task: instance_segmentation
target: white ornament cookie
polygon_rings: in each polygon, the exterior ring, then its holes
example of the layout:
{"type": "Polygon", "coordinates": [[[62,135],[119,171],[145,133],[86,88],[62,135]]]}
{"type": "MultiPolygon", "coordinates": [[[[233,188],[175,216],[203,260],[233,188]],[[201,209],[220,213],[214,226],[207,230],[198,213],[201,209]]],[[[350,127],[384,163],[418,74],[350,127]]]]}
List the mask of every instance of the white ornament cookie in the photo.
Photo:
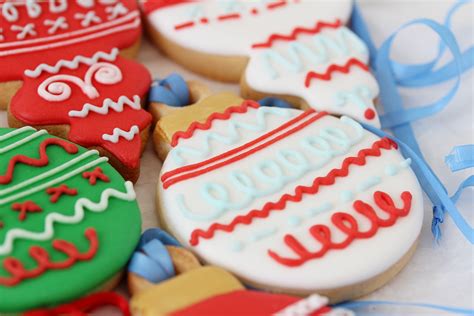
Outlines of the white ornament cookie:
{"type": "Polygon", "coordinates": [[[415,247],[423,220],[423,206],[420,186],[406,159],[398,152],[396,144],[388,139],[381,139],[365,130],[356,122],[348,117],[336,118],[321,112],[263,107],[252,101],[245,101],[218,113],[214,113],[205,120],[191,124],[187,130],[175,133],[171,142],[172,148],[163,166],[158,189],[160,215],[163,223],[183,244],[194,252],[205,262],[227,269],[252,286],[291,293],[322,293],[337,301],[365,294],[384,284],[406,264],[415,247]]]}

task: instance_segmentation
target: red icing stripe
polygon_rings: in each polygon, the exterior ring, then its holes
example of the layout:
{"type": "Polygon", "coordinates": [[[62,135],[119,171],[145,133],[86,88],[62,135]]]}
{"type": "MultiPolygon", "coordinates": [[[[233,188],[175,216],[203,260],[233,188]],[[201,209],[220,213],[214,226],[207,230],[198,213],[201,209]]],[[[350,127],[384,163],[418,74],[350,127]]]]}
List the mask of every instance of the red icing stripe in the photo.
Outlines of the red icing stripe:
{"type": "Polygon", "coordinates": [[[382,148],[388,150],[399,147],[393,141],[387,138],[383,138],[374,142],[372,147],[360,150],[356,157],[349,157],[345,158],[340,169],[332,169],[326,176],[315,178],[311,186],[297,186],[294,191],[294,194],[285,194],[276,202],[267,202],[261,210],[253,210],[244,215],[240,215],[236,217],[228,224],[212,223],[207,230],[197,229],[191,233],[190,244],[195,247],[199,242],[199,238],[212,239],[216,231],[232,232],[238,224],[249,225],[255,218],[267,218],[272,211],[281,211],[285,209],[287,202],[300,202],[304,194],[314,195],[318,193],[320,186],[329,186],[334,184],[337,178],[346,177],[349,173],[349,167],[352,165],[364,166],[366,162],[366,156],[380,157],[382,148]]]}
{"type": "Polygon", "coordinates": [[[195,122],[191,123],[186,131],[179,131],[173,134],[171,144],[173,147],[177,145],[181,137],[185,139],[190,138],[194,134],[195,130],[207,130],[211,127],[214,120],[229,120],[233,113],[246,113],[249,107],[252,108],[257,108],[260,106],[257,102],[249,100],[245,100],[241,105],[236,106],[232,106],[226,109],[224,113],[215,112],[208,116],[205,123],[195,122]]]}
{"type": "Polygon", "coordinates": [[[251,48],[271,48],[276,41],[292,41],[297,39],[300,34],[309,34],[311,35],[319,33],[322,29],[329,28],[335,29],[341,27],[342,24],[340,20],[336,20],[334,23],[322,22],[317,22],[315,26],[312,28],[297,27],[292,31],[290,35],[272,34],[266,42],[253,44],[251,48]]]}
{"type": "Polygon", "coordinates": [[[241,17],[241,15],[237,13],[231,13],[233,14],[229,14],[218,16],[218,20],[221,21],[233,19],[237,19],[241,17]]]}
{"type": "Polygon", "coordinates": [[[174,27],[176,29],[174,30],[178,30],[194,26],[195,24],[195,22],[191,21],[187,22],[184,23],[180,24],[179,24],[174,27]]]}
{"type": "Polygon", "coordinates": [[[273,3],[267,4],[267,9],[271,10],[277,8],[284,6],[288,3],[287,2],[286,0],[280,0],[282,1],[278,1],[273,3]]]}
{"type": "Polygon", "coordinates": [[[70,303],[69,303],[50,309],[28,311],[22,315],[27,316],[49,316],[70,315],[81,316],[98,308],[108,306],[113,306],[118,308],[123,316],[129,316],[131,315],[128,302],[125,298],[114,292],[103,292],[99,293],[95,293],[70,303]]]}
{"type": "Polygon", "coordinates": [[[350,71],[351,67],[358,67],[366,71],[369,71],[369,67],[361,61],[355,58],[351,58],[351,59],[347,61],[345,65],[342,66],[338,65],[332,65],[327,68],[326,72],[322,74],[313,72],[309,72],[306,76],[305,83],[305,87],[309,87],[312,80],[315,79],[327,81],[331,80],[333,73],[338,72],[346,74],[350,71]]]}
{"type": "Polygon", "coordinates": [[[285,244],[296,254],[298,258],[291,258],[283,257],[271,250],[268,250],[268,254],[276,261],[281,264],[286,266],[293,267],[299,266],[310,260],[321,258],[331,249],[338,250],[346,248],[356,239],[365,239],[373,237],[377,232],[379,228],[393,226],[396,222],[398,218],[407,216],[410,213],[412,197],[411,193],[406,191],[401,194],[401,198],[403,202],[403,208],[397,208],[389,194],[378,191],[374,193],[374,200],[378,207],[389,215],[388,219],[383,219],[379,218],[373,208],[369,205],[359,200],[354,202],[353,206],[356,211],[366,217],[371,223],[371,227],[366,231],[360,231],[358,225],[357,221],[351,214],[340,212],[334,213],[331,218],[332,223],[347,236],[345,240],[338,242],[332,241],[330,228],[325,225],[318,224],[311,227],[310,232],[313,238],[321,244],[321,248],[315,252],[311,252],[304,247],[294,236],[289,234],[284,237],[285,244]]]}
{"type": "Polygon", "coordinates": [[[4,175],[0,175],[0,184],[7,184],[11,182],[13,177],[14,170],[17,163],[20,163],[36,167],[41,167],[45,166],[49,163],[49,159],[46,153],[46,148],[51,145],[61,146],[66,152],[70,154],[74,154],[78,152],[77,146],[64,140],[56,138],[48,138],[41,143],[39,147],[39,151],[40,159],[32,158],[22,155],[17,155],[11,158],[8,165],[6,173],[4,175]]]}
{"type": "MultiPolygon", "coordinates": [[[[199,176],[230,164],[245,158],[275,143],[295,133],[310,125],[316,121],[327,114],[324,112],[320,112],[313,117],[301,124],[276,137],[249,150],[241,154],[203,169],[188,173],[181,176],[176,177],[163,183],[163,186],[165,189],[176,183],[199,176]]],[[[312,114],[315,112],[305,112],[299,116],[300,120],[310,114],[312,114]]]]}
{"type": "Polygon", "coordinates": [[[175,169],[166,173],[162,175],[161,180],[163,182],[172,177],[178,174],[195,169],[199,168],[205,165],[207,165],[235,154],[260,142],[283,130],[299,121],[305,117],[315,112],[315,111],[311,109],[307,111],[296,117],[270,132],[263,135],[257,138],[250,142],[226,152],[222,154],[201,162],[189,165],[175,169]]]}
{"type": "Polygon", "coordinates": [[[86,261],[92,259],[95,255],[98,249],[98,240],[96,231],[92,228],[88,228],[85,232],[85,235],[89,241],[90,245],[88,251],[84,253],[79,253],[78,249],[72,243],[62,240],[53,240],[53,248],[60,252],[64,253],[68,257],[64,261],[58,262],[52,262],[48,253],[45,249],[38,246],[32,246],[29,251],[30,256],[37,262],[37,267],[31,270],[27,270],[23,265],[20,260],[12,257],[6,258],[3,263],[4,268],[12,277],[0,277],[0,285],[11,287],[16,285],[26,279],[36,278],[49,270],[65,269],[70,267],[78,261],[86,261]]]}

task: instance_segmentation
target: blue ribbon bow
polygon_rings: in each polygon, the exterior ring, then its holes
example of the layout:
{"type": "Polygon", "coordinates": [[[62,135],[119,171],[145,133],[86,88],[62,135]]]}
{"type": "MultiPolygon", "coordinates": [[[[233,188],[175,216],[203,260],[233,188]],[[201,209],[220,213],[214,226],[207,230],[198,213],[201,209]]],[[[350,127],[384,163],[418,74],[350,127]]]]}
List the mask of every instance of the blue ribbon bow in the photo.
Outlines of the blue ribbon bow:
{"type": "MultiPolygon", "coordinates": [[[[427,19],[418,19],[402,26],[387,39],[382,44],[377,51],[360,11],[359,7],[355,5],[352,18],[352,28],[367,44],[371,57],[371,64],[381,89],[380,97],[381,103],[384,107],[385,114],[380,117],[382,128],[390,128],[395,137],[391,137],[399,144],[404,155],[411,157],[414,162],[412,167],[425,192],[433,203],[433,214],[432,231],[437,241],[441,236],[440,225],[443,221],[445,212],[449,214],[456,225],[469,242],[474,243],[474,230],[467,222],[456,207],[456,203],[462,191],[466,188],[472,186],[472,176],[465,180],[459,187],[453,198],[449,196],[444,186],[425,160],[417,142],[410,123],[423,118],[436,114],[445,108],[453,98],[459,87],[462,73],[472,67],[474,63],[474,45],[462,53],[450,28],[455,11],[469,1],[458,1],[448,12],[443,24],[427,19]],[[393,61],[390,57],[390,52],[395,38],[402,30],[415,25],[423,25],[428,27],[440,37],[437,56],[429,62],[413,65],[406,65],[393,61]],[[454,84],[445,95],[435,102],[426,105],[408,109],[404,109],[402,99],[398,91],[398,86],[413,88],[423,87],[449,80],[455,78],[454,84]],[[445,65],[436,70],[438,62],[447,48],[453,54],[453,59],[445,65]]],[[[450,156],[456,158],[447,158],[449,164],[465,168],[472,167],[472,145],[467,145],[460,147],[456,147],[450,156]]],[[[366,125],[365,128],[380,136],[388,136],[385,132],[366,125]]]]}

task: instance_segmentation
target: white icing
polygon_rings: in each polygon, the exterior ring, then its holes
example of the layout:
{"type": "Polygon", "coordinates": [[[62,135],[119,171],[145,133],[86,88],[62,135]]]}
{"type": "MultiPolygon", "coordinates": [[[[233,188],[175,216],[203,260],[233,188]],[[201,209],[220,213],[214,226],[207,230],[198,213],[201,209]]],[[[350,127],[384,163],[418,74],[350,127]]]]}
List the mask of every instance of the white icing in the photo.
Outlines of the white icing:
{"type": "Polygon", "coordinates": [[[22,139],[7,146],[0,148],[0,154],[6,153],[7,152],[18,147],[31,141],[43,135],[48,133],[44,130],[40,130],[22,139]]]}
{"type": "Polygon", "coordinates": [[[2,4],[2,14],[5,19],[10,22],[16,22],[18,19],[19,18],[18,11],[13,3],[9,2],[6,2],[2,4]]]}
{"type": "Polygon", "coordinates": [[[11,42],[0,44],[0,57],[28,53],[62,47],[78,43],[85,42],[128,30],[139,28],[141,24],[138,10],[136,10],[120,18],[87,28],[82,29],[67,33],[60,34],[47,37],[43,37],[34,39],[21,41],[21,43],[15,42],[11,42]],[[33,44],[37,46],[24,47],[22,48],[14,48],[10,50],[1,50],[8,47],[16,47],[22,45],[33,45],[33,44]],[[50,42],[52,41],[59,41],[57,42],[50,42]]]}
{"type": "Polygon", "coordinates": [[[103,60],[111,62],[115,61],[119,52],[118,48],[113,48],[110,53],[102,52],[103,51],[97,52],[91,57],[87,57],[79,55],[75,57],[71,60],[61,60],[57,62],[54,66],[48,65],[43,63],[39,65],[33,70],[25,70],[25,76],[32,78],[37,78],[44,72],[52,74],[56,74],[63,68],[65,68],[73,70],[78,68],[82,64],[90,66],[96,63],[100,60],[103,60]]]}
{"type": "Polygon", "coordinates": [[[71,117],[77,117],[84,118],[88,116],[90,112],[97,113],[103,115],[107,115],[111,109],[117,112],[122,112],[125,106],[127,105],[135,110],[141,110],[141,105],[140,98],[137,94],[133,97],[133,101],[126,96],[122,96],[115,102],[108,98],[104,99],[102,106],[96,106],[89,103],[85,103],[81,111],[71,111],[67,114],[71,117]]]}
{"type": "Polygon", "coordinates": [[[3,135],[0,135],[0,141],[3,141],[10,138],[25,132],[35,130],[33,127],[29,126],[25,126],[14,130],[13,131],[3,135]]]}
{"type": "MultiPolygon", "coordinates": [[[[163,218],[167,226],[182,243],[194,251],[205,262],[225,268],[245,280],[263,287],[312,292],[317,290],[342,287],[365,281],[389,269],[404,256],[417,239],[421,228],[423,216],[422,193],[414,173],[408,168],[402,168],[406,161],[397,150],[382,150],[381,157],[368,157],[364,166],[351,166],[347,177],[337,179],[334,185],[320,187],[317,195],[305,194],[300,202],[287,202],[284,210],[271,212],[267,218],[254,219],[249,225],[237,225],[232,233],[217,231],[212,239],[201,238],[198,245],[191,246],[189,240],[194,229],[206,229],[213,223],[229,224],[237,215],[245,215],[251,210],[260,210],[266,202],[277,202],[284,193],[293,193],[296,185],[309,186],[316,177],[327,175],[333,168],[340,168],[345,157],[354,156],[362,149],[371,147],[378,137],[364,130],[360,140],[346,149],[337,144],[343,139],[334,134],[330,146],[341,153],[334,155],[318,168],[314,168],[280,186],[277,190],[255,195],[244,207],[241,202],[249,195],[234,185],[229,177],[234,172],[245,173],[249,178],[259,193],[276,185],[277,180],[263,180],[256,177],[255,170],[265,160],[270,167],[272,161],[279,164],[278,152],[291,150],[302,152],[307,161],[316,164],[322,157],[308,151],[302,151],[301,141],[309,137],[315,137],[328,130],[338,129],[355,140],[358,124],[351,120],[325,116],[303,129],[245,158],[193,178],[175,183],[164,190],[162,181],[157,189],[163,218]],[[330,220],[334,212],[346,212],[356,219],[361,230],[367,230],[370,224],[366,218],[355,211],[352,206],[353,200],[361,200],[371,205],[380,217],[387,217],[374,203],[373,196],[374,191],[383,191],[390,195],[397,206],[401,205],[400,193],[408,190],[413,196],[410,213],[405,217],[399,218],[393,226],[379,229],[372,238],[354,240],[347,248],[340,250],[329,250],[323,257],[308,261],[301,266],[289,267],[275,261],[266,253],[270,249],[285,257],[295,257],[294,253],[283,243],[283,236],[292,233],[309,251],[316,251],[320,246],[309,233],[309,228],[316,224],[325,224],[330,228],[334,242],[342,241],[346,237],[330,220]],[[202,196],[203,188],[210,183],[222,186],[232,203],[215,218],[204,219],[216,208],[202,196]],[[195,218],[185,216],[178,203],[181,194],[195,218]],[[401,166],[397,172],[387,176],[385,169],[387,165],[401,166]],[[351,191],[351,200],[342,201],[339,194],[343,191],[351,191]],[[365,186],[370,177],[380,177],[380,181],[365,186]],[[366,188],[361,191],[357,188],[363,183],[366,188]]],[[[176,147],[172,149],[163,165],[162,175],[180,166],[173,158],[173,152],[183,146],[198,148],[208,133],[227,134],[226,121],[216,120],[209,130],[197,130],[190,139],[181,139],[176,147]]],[[[277,116],[266,116],[266,131],[246,133],[232,145],[213,141],[211,158],[247,143],[283,124],[282,118],[277,116]]],[[[250,110],[244,114],[232,114],[232,120],[255,121],[256,110],[250,110]]],[[[224,193],[215,187],[208,192],[217,199],[224,193]]],[[[294,175],[289,167],[280,167],[286,177],[294,175]]],[[[303,113],[297,110],[289,110],[291,114],[287,121],[303,113]]],[[[277,169],[267,167],[268,177],[274,176],[277,169]]],[[[194,156],[186,165],[204,160],[194,156]]],[[[287,161],[295,161],[297,155],[287,161]]]]}
{"type": "Polygon", "coordinates": [[[72,159],[61,165],[47,171],[39,175],[12,186],[11,186],[6,189],[0,191],[0,196],[3,196],[7,194],[11,193],[27,186],[33,183],[37,182],[54,175],[72,166],[90,156],[100,154],[95,150],[90,150],[72,159]]]}
{"type": "Polygon", "coordinates": [[[94,11],[90,11],[85,14],[80,13],[76,13],[74,16],[75,19],[81,20],[81,26],[84,27],[88,27],[92,24],[96,24],[101,23],[101,19],[98,17],[94,11]]]}
{"type": "Polygon", "coordinates": [[[68,7],[68,0],[49,0],[49,10],[53,13],[60,13],[66,11],[68,7]]]}
{"type": "Polygon", "coordinates": [[[3,31],[3,28],[0,28],[0,41],[2,41],[6,38],[2,35],[3,31]]]}
{"type": "Polygon", "coordinates": [[[127,14],[130,11],[121,3],[117,3],[117,4],[110,6],[105,9],[105,11],[109,14],[107,18],[109,20],[111,20],[123,15],[127,14]]]}
{"type": "Polygon", "coordinates": [[[76,0],[77,4],[84,8],[92,8],[94,5],[94,0],[76,0]]]}
{"type": "Polygon", "coordinates": [[[59,30],[67,30],[69,26],[68,25],[65,17],[59,17],[55,20],[46,19],[44,22],[45,27],[46,26],[50,26],[50,27],[47,32],[49,33],[47,34],[53,34],[57,32],[59,30]]]}
{"type": "Polygon", "coordinates": [[[97,165],[103,162],[109,161],[107,157],[101,157],[94,160],[80,167],[57,178],[47,182],[43,184],[32,188],[18,193],[14,195],[8,196],[0,200],[0,206],[5,204],[19,199],[50,187],[56,184],[64,181],[97,165]]]}
{"type": "Polygon", "coordinates": [[[24,26],[14,25],[11,26],[11,30],[15,32],[18,32],[17,37],[18,40],[22,40],[29,36],[33,37],[37,35],[37,33],[35,30],[35,26],[33,23],[29,23],[24,26]]]}
{"type": "Polygon", "coordinates": [[[37,18],[41,13],[42,12],[41,7],[37,2],[36,0],[26,0],[26,5],[27,13],[30,18],[37,18]]]}
{"type": "Polygon", "coordinates": [[[348,21],[352,7],[350,0],[317,1],[313,0],[287,1],[287,5],[270,10],[267,9],[267,5],[279,1],[234,1],[228,2],[224,1],[210,0],[211,1],[192,2],[169,6],[151,12],[147,17],[152,26],[166,37],[181,46],[201,52],[222,55],[233,55],[248,56],[251,51],[251,46],[256,43],[265,42],[271,33],[289,34],[296,27],[313,27],[317,21],[322,20],[333,22],[338,18],[344,23],[348,21]],[[220,15],[238,13],[241,18],[222,21],[217,21],[220,15]],[[195,22],[195,26],[179,30],[175,30],[175,26],[189,21],[195,22]],[[200,18],[208,18],[208,24],[200,24],[200,18]],[[251,13],[252,8],[257,8],[259,12],[256,16],[251,13]]]}
{"type": "Polygon", "coordinates": [[[308,87],[304,86],[307,73],[311,71],[320,74],[325,74],[331,65],[344,65],[351,59],[356,59],[367,64],[369,59],[367,48],[364,43],[345,27],[341,27],[337,29],[326,28],[315,35],[301,33],[295,41],[275,41],[271,48],[259,48],[252,51],[251,57],[245,72],[246,83],[254,90],[270,94],[292,95],[302,98],[310,106],[319,111],[326,111],[333,114],[350,116],[359,121],[379,127],[380,123],[377,115],[372,119],[368,119],[364,116],[365,110],[370,109],[376,113],[373,101],[378,95],[379,89],[377,82],[371,73],[354,66],[350,68],[349,73],[333,72],[330,81],[313,79],[308,87]]]}
{"type": "Polygon", "coordinates": [[[90,99],[98,98],[99,94],[93,83],[93,78],[98,82],[105,85],[112,85],[122,81],[122,72],[117,66],[110,63],[100,62],[91,65],[87,71],[83,79],[73,75],[65,75],[61,74],[50,77],[44,80],[38,87],[37,91],[40,96],[47,101],[58,102],[66,100],[71,96],[71,88],[68,83],[72,83],[79,87],[86,96],[90,99]]]}
{"type": "Polygon", "coordinates": [[[133,125],[128,132],[122,129],[118,128],[114,128],[112,134],[104,134],[102,135],[102,139],[113,143],[117,143],[121,137],[129,141],[133,140],[136,135],[140,132],[139,128],[137,125],[133,125]]]}
{"type": "Polygon", "coordinates": [[[74,207],[74,214],[70,216],[59,213],[50,213],[46,216],[45,221],[44,230],[40,232],[34,232],[17,228],[7,231],[3,242],[0,246],[0,255],[5,255],[11,253],[14,241],[18,239],[25,239],[42,241],[51,239],[54,234],[54,223],[69,224],[75,224],[83,220],[85,213],[85,208],[92,212],[99,213],[106,211],[108,207],[110,198],[114,198],[126,201],[133,201],[137,198],[133,188],[133,184],[128,180],[125,184],[126,192],[121,192],[112,188],[108,188],[102,191],[99,202],[94,202],[84,197],[77,200],[74,207]]]}
{"type": "Polygon", "coordinates": [[[274,314],[276,316],[301,316],[310,315],[323,307],[327,306],[329,302],[328,298],[321,296],[317,294],[313,294],[308,297],[300,300],[295,303],[285,307],[284,309],[274,314]]]}

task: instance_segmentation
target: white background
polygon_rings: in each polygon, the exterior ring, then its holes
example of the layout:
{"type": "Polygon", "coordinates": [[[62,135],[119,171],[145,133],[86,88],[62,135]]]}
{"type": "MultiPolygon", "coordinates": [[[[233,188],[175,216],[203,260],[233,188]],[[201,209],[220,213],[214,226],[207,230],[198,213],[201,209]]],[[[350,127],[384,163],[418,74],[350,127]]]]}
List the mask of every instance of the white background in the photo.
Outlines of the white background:
{"type": "MultiPolygon", "coordinates": [[[[384,287],[364,298],[368,300],[393,300],[407,302],[421,302],[468,308],[474,308],[474,249],[457,229],[448,215],[442,227],[443,237],[439,245],[435,244],[430,230],[432,214],[430,201],[425,197],[425,220],[418,249],[411,261],[399,275],[384,287]]],[[[473,122],[473,70],[463,74],[461,87],[449,107],[436,116],[422,120],[413,124],[417,139],[428,162],[451,193],[455,190],[460,182],[470,174],[469,170],[452,173],[444,163],[444,158],[453,146],[474,143],[473,122]]],[[[417,18],[429,18],[442,22],[447,11],[454,1],[444,0],[435,1],[411,0],[390,1],[372,0],[360,1],[361,10],[377,45],[404,23],[417,18]]],[[[136,185],[136,189],[143,216],[143,229],[158,226],[155,214],[155,190],[161,165],[155,154],[150,142],[142,159],[141,177],[136,185]]],[[[401,62],[412,63],[427,61],[436,56],[437,38],[425,27],[412,27],[400,35],[392,56],[401,62]]],[[[186,79],[199,80],[208,84],[215,92],[226,91],[239,92],[238,85],[217,83],[207,80],[189,72],[165,58],[145,39],[138,60],[147,66],[155,78],[162,78],[174,71],[182,74],[186,79]]],[[[474,44],[474,4],[466,4],[454,17],[453,29],[462,50],[474,44]]],[[[435,100],[448,90],[453,83],[449,82],[428,88],[411,91],[403,91],[406,107],[429,103],[435,100]]],[[[474,226],[474,195],[472,189],[467,189],[457,205],[470,224],[474,226]]],[[[420,309],[399,309],[383,307],[369,310],[377,314],[392,315],[406,314],[427,315],[439,314],[430,310],[420,309]]],[[[6,113],[0,113],[0,127],[7,127],[6,113]]],[[[102,314],[110,314],[111,310],[103,310],[102,314]]],[[[442,60],[447,60],[451,57],[447,53],[442,60]]]]}

